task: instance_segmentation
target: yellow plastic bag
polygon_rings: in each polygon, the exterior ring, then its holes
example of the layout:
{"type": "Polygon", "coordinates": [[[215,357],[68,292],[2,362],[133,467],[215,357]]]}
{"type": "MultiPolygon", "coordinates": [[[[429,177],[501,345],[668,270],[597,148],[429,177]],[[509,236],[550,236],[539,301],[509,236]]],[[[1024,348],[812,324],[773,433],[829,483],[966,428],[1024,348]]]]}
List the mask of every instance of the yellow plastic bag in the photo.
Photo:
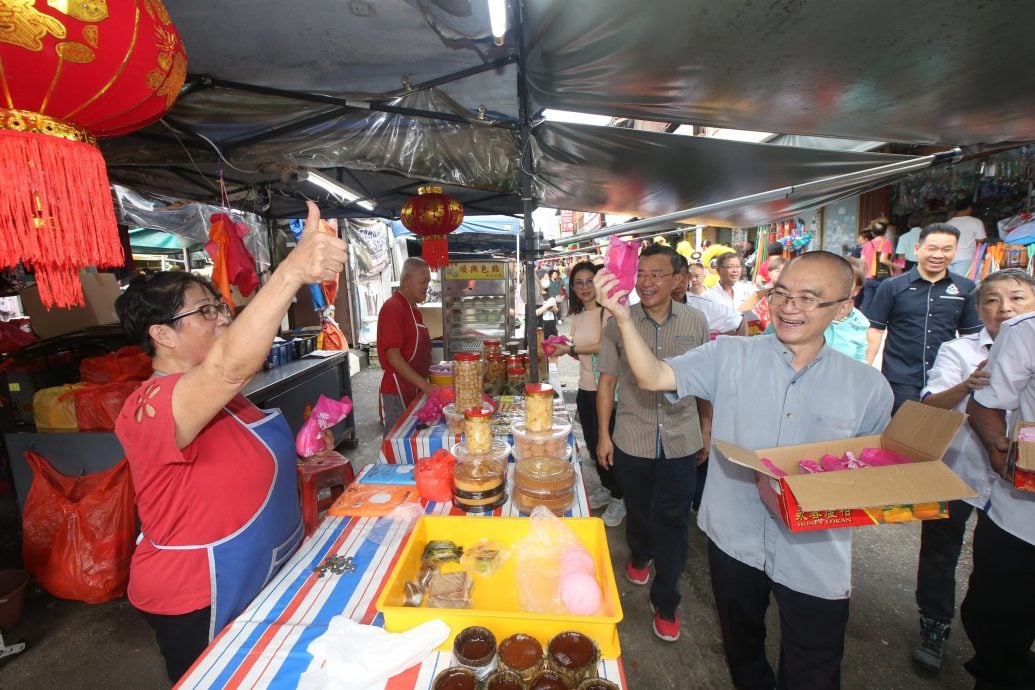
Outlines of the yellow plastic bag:
{"type": "Polygon", "coordinates": [[[33,401],[33,414],[38,431],[44,432],[51,431],[67,432],[72,431],[78,431],[76,416],[75,397],[72,392],[86,384],[77,383],[41,389],[34,394],[33,401]]]}

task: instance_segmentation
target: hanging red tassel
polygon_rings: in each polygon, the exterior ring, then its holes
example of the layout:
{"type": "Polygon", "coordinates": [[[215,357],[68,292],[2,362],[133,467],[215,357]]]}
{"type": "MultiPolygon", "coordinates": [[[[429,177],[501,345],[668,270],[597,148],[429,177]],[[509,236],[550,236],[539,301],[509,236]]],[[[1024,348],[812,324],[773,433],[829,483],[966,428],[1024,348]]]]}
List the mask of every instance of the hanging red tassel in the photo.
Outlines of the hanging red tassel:
{"type": "Polygon", "coordinates": [[[83,305],[84,299],[78,273],[85,266],[108,267],[122,265],[123,257],[104,159],[93,144],[38,133],[2,130],[0,134],[0,177],[4,182],[2,200],[6,222],[0,230],[0,266],[14,266],[22,261],[35,272],[42,302],[47,308],[83,305]]]}
{"type": "Polygon", "coordinates": [[[449,261],[448,251],[448,241],[446,235],[430,235],[424,237],[422,243],[422,257],[428,264],[432,270],[448,265],[449,261]]]}

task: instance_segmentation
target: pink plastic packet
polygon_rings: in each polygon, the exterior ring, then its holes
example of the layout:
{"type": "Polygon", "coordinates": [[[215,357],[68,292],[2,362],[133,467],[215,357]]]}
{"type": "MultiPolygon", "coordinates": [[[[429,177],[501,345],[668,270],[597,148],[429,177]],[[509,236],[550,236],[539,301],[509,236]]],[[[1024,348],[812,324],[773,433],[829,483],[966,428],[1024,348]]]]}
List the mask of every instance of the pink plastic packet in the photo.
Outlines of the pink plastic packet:
{"type": "MultiPolygon", "coordinates": [[[[616,236],[612,236],[605,256],[605,270],[618,279],[618,286],[610,291],[609,297],[619,290],[627,290],[631,292],[634,289],[638,264],[638,254],[636,245],[626,242],[616,236]]],[[[627,297],[622,297],[619,301],[623,304],[627,303],[627,297]]]]}
{"type": "Polygon", "coordinates": [[[312,409],[310,416],[303,424],[296,437],[296,450],[301,457],[307,458],[327,449],[323,432],[346,418],[353,408],[353,403],[349,397],[345,396],[339,401],[320,395],[318,400],[312,409]]]}
{"type": "Polygon", "coordinates": [[[854,454],[850,451],[846,451],[843,458],[846,469],[861,469],[870,467],[870,465],[856,458],[854,454]]]}
{"type": "Polygon", "coordinates": [[[447,386],[440,386],[432,389],[423,405],[414,412],[414,417],[419,421],[426,424],[432,424],[440,420],[443,415],[443,408],[454,401],[454,393],[452,388],[447,386]]]}
{"type": "Polygon", "coordinates": [[[910,459],[895,452],[890,450],[879,448],[864,448],[859,457],[860,462],[872,467],[887,466],[910,463],[910,459]]]}
{"type": "Polygon", "coordinates": [[[764,466],[772,472],[774,476],[778,477],[778,478],[787,476],[786,472],[777,466],[768,458],[762,458],[760,461],[764,466]]]}
{"type": "Polygon", "coordinates": [[[844,460],[835,456],[828,454],[824,454],[820,460],[821,469],[826,472],[835,471],[840,471],[848,469],[844,460]]]}
{"type": "Polygon", "coordinates": [[[799,462],[799,467],[801,474],[808,474],[821,473],[824,471],[816,461],[810,460],[803,460],[799,462]]]}
{"type": "Polygon", "coordinates": [[[550,336],[542,341],[542,348],[547,357],[552,357],[558,345],[569,345],[569,340],[564,336],[557,335],[559,336],[550,336]]]}

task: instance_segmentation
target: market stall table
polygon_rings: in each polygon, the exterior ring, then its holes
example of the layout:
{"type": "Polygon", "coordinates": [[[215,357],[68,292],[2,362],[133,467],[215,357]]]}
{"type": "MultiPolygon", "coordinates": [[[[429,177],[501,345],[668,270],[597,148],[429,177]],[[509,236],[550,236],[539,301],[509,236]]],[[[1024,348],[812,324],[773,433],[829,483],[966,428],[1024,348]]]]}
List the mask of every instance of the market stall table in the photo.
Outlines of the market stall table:
{"type": "MultiPolygon", "coordinates": [[[[222,631],[179,684],[178,688],[295,688],[302,674],[315,662],[306,650],[310,643],[325,632],[332,617],[342,614],[360,623],[383,626],[384,620],[374,605],[405,543],[406,529],[402,524],[386,518],[328,517],[245,611],[222,631]],[[352,557],[356,571],[322,577],[313,572],[329,556],[352,557]]],[[[435,675],[452,662],[451,653],[433,652],[426,660],[389,680],[387,690],[430,688],[435,675]]],[[[586,517],[590,515],[580,468],[576,465],[576,501],[566,517],[586,517]]],[[[597,674],[625,687],[621,660],[601,660],[597,674]]],[[[464,514],[450,504],[421,502],[427,515],[464,514]]],[[[509,502],[486,516],[470,516],[474,519],[495,516],[515,516],[520,514],[509,502]]],[[[359,476],[361,480],[371,466],[365,467],[359,476]]]]}
{"type": "MultiPolygon", "coordinates": [[[[430,457],[436,450],[443,449],[450,450],[452,446],[462,440],[462,435],[450,433],[447,424],[443,421],[430,425],[423,424],[414,417],[414,412],[426,402],[426,395],[421,395],[407,407],[397,423],[383,440],[378,460],[382,463],[399,464],[413,464],[417,458],[430,457]]],[[[573,457],[578,457],[578,449],[574,434],[569,434],[567,442],[573,449],[573,457]]],[[[562,407],[555,404],[555,414],[567,415],[567,411],[557,413],[562,407]]],[[[506,438],[507,442],[513,446],[513,438],[506,438]]]]}

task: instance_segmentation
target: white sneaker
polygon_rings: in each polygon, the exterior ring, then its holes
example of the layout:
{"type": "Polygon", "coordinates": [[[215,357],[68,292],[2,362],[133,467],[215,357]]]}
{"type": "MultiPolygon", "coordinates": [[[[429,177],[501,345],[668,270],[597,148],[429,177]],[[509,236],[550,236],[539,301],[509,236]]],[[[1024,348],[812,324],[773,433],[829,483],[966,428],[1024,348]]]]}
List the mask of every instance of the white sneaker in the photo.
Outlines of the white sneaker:
{"type": "Polygon", "coordinates": [[[618,499],[611,502],[601,516],[602,520],[607,527],[616,527],[620,525],[624,519],[627,513],[625,504],[623,499],[618,499]]]}
{"type": "Polygon", "coordinates": [[[588,494],[588,501],[591,509],[597,509],[607,506],[612,503],[613,498],[610,492],[602,486],[599,485],[588,494]]]}

